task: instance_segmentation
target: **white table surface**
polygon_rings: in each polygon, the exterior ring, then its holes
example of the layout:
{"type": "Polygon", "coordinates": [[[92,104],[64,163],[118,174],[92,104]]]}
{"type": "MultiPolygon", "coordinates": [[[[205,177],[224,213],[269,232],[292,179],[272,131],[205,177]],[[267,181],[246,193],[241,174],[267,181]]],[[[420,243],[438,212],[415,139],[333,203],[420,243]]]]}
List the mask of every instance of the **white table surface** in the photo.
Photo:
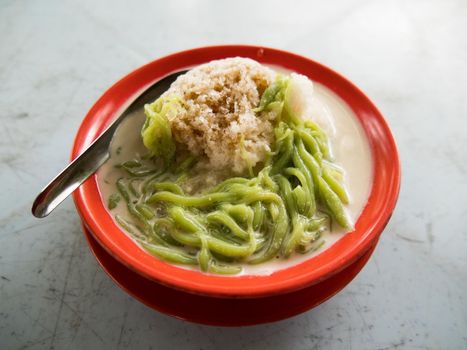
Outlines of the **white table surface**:
{"type": "Polygon", "coordinates": [[[248,1],[127,1],[0,1],[0,313],[0,349],[9,349],[298,349],[467,349],[467,46],[467,1],[344,1],[340,2],[248,1]],[[133,299],[114,284],[98,265],[87,246],[72,201],[68,200],[46,220],[36,220],[30,214],[31,203],[38,190],[67,163],[74,135],[83,116],[102,92],[123,75],[149,61],[172,52],[198,46],[224,43],[249,43],[281,48],[311,57],[337,70],[352,80],[372,98],[386,117],[398,142],[402,164],[402,186],[398,205],[370,261],[354,281],[335,297],[313,310],[293,318],[272,324],[243,328],[216,328],[183,322],[155,312],[133,299]]]}

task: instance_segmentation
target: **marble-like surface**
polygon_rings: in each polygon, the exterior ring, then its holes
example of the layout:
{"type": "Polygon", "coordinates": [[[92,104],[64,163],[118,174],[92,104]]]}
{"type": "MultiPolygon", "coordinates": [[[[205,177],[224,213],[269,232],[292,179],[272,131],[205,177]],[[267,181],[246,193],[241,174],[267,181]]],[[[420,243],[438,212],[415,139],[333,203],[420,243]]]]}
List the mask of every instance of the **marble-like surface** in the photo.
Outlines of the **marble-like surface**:
{"type": "Polygon", "coordinates": [[[353,0],[336,2],[308,1],[141,1],[0,1],[0,345],[0,349],[220,349],[467,349],[467,108],[467,2],[460,0],[367,1],[353,0]],[[355,280],[335,297],[313,310],[291,319],[267,325],[229,329],[202,326],[179,321],[150,310],[117,288],[98,265],[86,245],[72,201],[68,200],[46,220],[36,220],[30,214],[31,201],[40,188],[67,163],[74,134],[85,113],[104,90],[129,71],[161,55],[191,47],[220,43],[250,43],[282,48],[314,58],[339,71],[359,85],[377,104],[391,125],[400,149],[403,173],[400,200],[392,218],[371,260],[355,280]]]}

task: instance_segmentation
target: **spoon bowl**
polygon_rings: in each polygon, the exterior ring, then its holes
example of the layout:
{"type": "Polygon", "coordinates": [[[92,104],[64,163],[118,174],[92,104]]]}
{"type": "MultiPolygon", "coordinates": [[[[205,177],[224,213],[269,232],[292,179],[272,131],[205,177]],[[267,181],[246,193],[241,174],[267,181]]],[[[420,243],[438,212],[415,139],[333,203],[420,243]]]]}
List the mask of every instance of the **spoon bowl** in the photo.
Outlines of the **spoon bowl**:
{"type": "Polygon", "coordinates": [[[110,157],[109,149],[114,135],[118,127],[126,117],[146,104],[155,100],[164,92],[168,89],[178,76],[184,74],[187,70],[183,70],[169,75],[142,89],[140,93],[136,94],[127,106],[95,141],[63,170],[39,193],[34,202],[32,208],[33,215],[38,218],[43,218],[50,214],[57,206],[80,186],[85,181],[103,165],[110,157]]]}

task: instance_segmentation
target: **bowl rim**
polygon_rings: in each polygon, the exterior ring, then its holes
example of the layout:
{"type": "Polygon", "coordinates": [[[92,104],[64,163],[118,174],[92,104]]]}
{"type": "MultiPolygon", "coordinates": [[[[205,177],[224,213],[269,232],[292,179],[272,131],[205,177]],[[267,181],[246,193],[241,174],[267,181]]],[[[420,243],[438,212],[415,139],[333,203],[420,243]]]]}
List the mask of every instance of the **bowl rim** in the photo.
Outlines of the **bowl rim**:
{"type": "Polygon", "coordinates": [[[199,294],[223,297],[258,297],[289,292],[303,288],[319,282],[342,270],[364,254],[379,237],[391,216],[397,201],[400,187],[400,162],[396,143],[387,123],[381,113],[366,95],[350,81],[331,69],[306,57],[285,51],[261,46],[245,45],[222,45],[195,48],[174,53],[152,61],[129,73],[114,84],[96,101],[83,120],[77,132],[71,154],[71,159],[75,158],[100,134],[119,111],[126,107],[131,98],[156,81],[171,73],[216,59],[239,56],[252,58],[263,64],[272,64],[303,74],[324,85],[338,95],[354,112],[368,139],[373,160],[373,181],[367,203],[356,223],[354,231],[348,233],[325,251],[303,262],[267,275],[218,276],[181,268],[157,259],[142,249],[116,225],[102,200],[97,184],[97,174],[92,175],[73,195],[76,207],[83,221],[100,244],[115,258],[136,272],[150,279],[171,287],[199,294]]]}

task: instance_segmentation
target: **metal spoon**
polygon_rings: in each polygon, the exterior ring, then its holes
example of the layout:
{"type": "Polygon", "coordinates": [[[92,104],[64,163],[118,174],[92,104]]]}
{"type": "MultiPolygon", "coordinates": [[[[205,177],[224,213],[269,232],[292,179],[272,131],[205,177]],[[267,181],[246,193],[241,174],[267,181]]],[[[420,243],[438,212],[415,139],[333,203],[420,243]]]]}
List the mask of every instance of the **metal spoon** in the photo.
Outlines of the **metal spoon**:
{"type": "Polygon", "coordinates": [[[110,147],[114,133],[120,124],[130,113],[143,107],[145,103],[150,103],[156,99],[169,88],[171,83],[180,75],[186,73],[186,71],[181,71],[172,74],[158,81],[149,87],[133,100],[127,109],[119,115],[111,125],[80,155],[75,159],[44,188],[35,199],[32,208],[33,215],[39,218],[43,218],[49,214],[66,198],[75,190],[101,166],[110,158],[110,147]]]}

